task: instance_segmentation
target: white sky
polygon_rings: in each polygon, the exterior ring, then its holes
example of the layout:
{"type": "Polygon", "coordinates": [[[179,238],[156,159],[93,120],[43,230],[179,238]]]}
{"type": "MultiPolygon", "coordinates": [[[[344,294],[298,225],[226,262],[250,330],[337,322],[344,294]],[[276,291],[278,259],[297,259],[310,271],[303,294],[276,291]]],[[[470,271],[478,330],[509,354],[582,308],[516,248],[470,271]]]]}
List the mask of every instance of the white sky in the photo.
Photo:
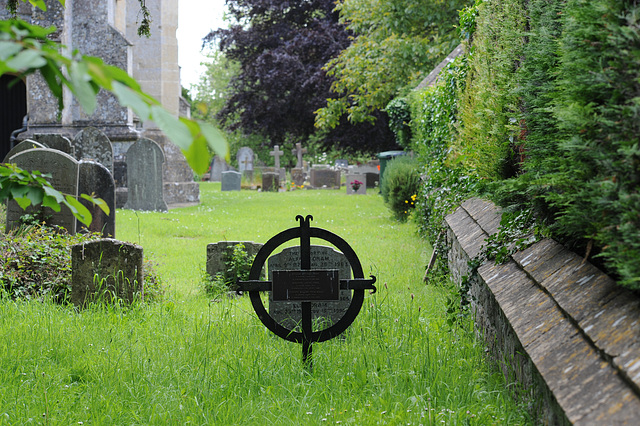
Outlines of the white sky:
{"type": "Polygon", "coordinates": [[[181,68],[181,85],[188,89],[199,81],[199,76],[205,69],[199,64],[207,59],[201,52],[202,38],[206,36],[210,30],[228,26],[223,20],[225,8],[225,0],[179,0],[178,23],[177,35],[179,52],[178,61],[181,68]]]}

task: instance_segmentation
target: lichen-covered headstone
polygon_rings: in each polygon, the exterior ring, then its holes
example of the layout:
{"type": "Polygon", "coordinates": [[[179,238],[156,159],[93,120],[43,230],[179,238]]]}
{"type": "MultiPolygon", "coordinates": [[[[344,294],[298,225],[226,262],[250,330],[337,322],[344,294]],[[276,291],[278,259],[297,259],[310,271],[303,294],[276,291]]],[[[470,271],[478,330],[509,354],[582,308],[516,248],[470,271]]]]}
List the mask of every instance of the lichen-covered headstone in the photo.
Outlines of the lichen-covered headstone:
{"type": "Polygon", "coordinates": [[[144,289],[143,282],[143,250],[140,246],[111,239],[101,239],[91,242],[74,245],[72,249],[72,281],[71,300],[73,304],[80,307],[88,303],[99,301],[112,302],[118,299],[130,304],[138,297],[142,297],[144,289]]]}
{"type": "Polygon", "coordinates": [[[242,176],[250,180],[253,178],[254,160],[254,153],[252,149],[247,147],[241,147],[238,151],[236,157],[238,164],[238,169],[242,176]]]}
{"type": "MultiPolygon", "coordinates": [[[[44,148],[37,148],[20,152],[12,157],[11,162],[23,169],[29,171],[38,171],[51,175],[49,181],[54,188],[62,193],[77,196],[79,171],[78,162],[69,155],[57,150],[44,148]]],[[[76,232],[76,219],[68,208],[62,207],[58,213],[48,208],[44,208],[43,213],[48,217],[47,224],[60,226],[72,234],[76,232]]],[[[20,217],[29,212],[35,212],[32,205],[25,211],[14,201],[10,201],[7,205],[7,218],[6,229],[10,230],[18,226],[20,217]]]]}
{"type": "Polygon", "coordinates": [[[158,144],[152,140],[145,138],[141,138],[132,145],[127,152],[126,162],[127,167],[128,194],[125,209],[148,211],[167,211],[168,209],[163,196],[163,171],[164,155],[162,150],[158,144]]]}
{"type": "MultiPolygon", "coordinates": [[[[314,270],[326,270],[337,269],[339,273],[339,279],[351,279],[351,267],[345,255],[331,247],[325,246],[311,245],[310,250],[310,267],[314,270]]],[[[313,321],[327,321],[334,324],[343,317],[351,302],[351,290],[340,290],[340,301],[312,302],[313,321]]],[[[301,320],[301,302],[290,302],[274,301],[270,291],[269,302],[269,313],[278,323],[291,330],[297,327],[301,320]]],[[[271,256],[268,260],[268,276],[271,281],[274,270],[300,270],[300,246],[284,248],[280,253],[271,256]]]]}
{"type": "Polygon", "coordinates": [[[59,134],[35,134],[30,138],[43,144],[49,148],[63,152],[73,157],[75,156],[73,146],[69,138],[59,134]]]}
{"type": "Polygon", "coordinates": [[[299,187],[303,185],[304,185],[305,179],[305,174],[303,169],[301,168],[294,168],[292,169],[291,170],[291,177],[294,184],[299,187]]]}
{"type": "Polygon", "coordinates": [[[75,153],[75,158],[79,160],[89,160],[97,162],[104,165],[112,174],[114,170],[113,159],[114,155],[112,145],[108,137],[101,131],[93,127],[87,127],[77,133],[73,141],[75,153]]]}
{"type": "Polygon", "coordinates": [[[310,172],[310,183],[312,187],[317,188],[339,188],[340,184],[341,174],[339,170],[334,170],[327,168],[312,168],[310,172]]]}
{"type": "Polygon", "coordinates": [[[93,195],[104,200],[109,208],[111,214],[107,215],[101,208],[86,199],[80,199],[80,202],[89,210],[92,215],[92,223],[87,227],[79,222],[76,229],[87,229],[91,232],[97,232],[101,233],[103,237],[108,237],[115,238],[115,182],[109,170],[103,165],[97,162],[83,160],[79,164],[78,194],[84,194],[93,195]]]}
{"type": "Polygon", "coordinates": [[[262,174],[262,190],[268,192],[274,191],[278,192],[280,185],[280,177],[279,173],[271,172],[266,172],[262,174]]]}
{"type": "Polygon", "coordinates": [[[222,157],[215,155],[213,159],[211,164],[210,175],[210,181],[215,182],[220,182],[222,178],[222,173],[230,170],[230,167],[222,157]]]}
{"type": "Polygon", "coordinates": [[[212,243],[207,245],[207,253],[206,270],[209,276],[214,277],[219,273],[224,273],[226,269],[225,262],[229,261],[229,248],[233,247],[241,243],[244,245],[246,253],[250,256],[255,256],[264,244],[246,241],[245,242],[233,241],[221,241],[223,242],[212,243]]]}
{"type": "Polygon", "coordinates": [[[30,139],[26,139],[15,145],[9,152],[8,152],[3,161],[3,163],[9,163],[10,158],[19,153],[29,149],[42,148],[47,148],[47,146],[39,142],[30,139]]]}

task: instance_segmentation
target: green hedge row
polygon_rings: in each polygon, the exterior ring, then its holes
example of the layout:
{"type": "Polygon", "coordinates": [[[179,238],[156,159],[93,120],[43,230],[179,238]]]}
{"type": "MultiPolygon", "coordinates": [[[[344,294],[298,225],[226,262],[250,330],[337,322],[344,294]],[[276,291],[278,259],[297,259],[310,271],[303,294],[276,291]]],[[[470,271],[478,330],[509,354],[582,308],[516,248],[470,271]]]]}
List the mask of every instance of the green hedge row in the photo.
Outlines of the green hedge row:
{"type": "MultiPolygon", "coordinates": [[[[432,198],[435,188],[453,180],[479,182],[497,202],[510,209],[530,209],[548,226],[554,237],[570,244],[580,244],[602,261],[606,269],[625,287],[640,290],[640,2],[627,0],[476,0],[475,4],[461,13],[461,33],[468,36],[466,57],[449,68],[436,86],[410,96],[412,148],[421,153],[427,178],[438,182],[428,184],[425,190],[432,198]]],[[[433,201],[425,200],[424,228],[429,228],[435,218],[433,201]]],[[[470,184],[458,185],[460,194],[469,193],[470,184]]]]}

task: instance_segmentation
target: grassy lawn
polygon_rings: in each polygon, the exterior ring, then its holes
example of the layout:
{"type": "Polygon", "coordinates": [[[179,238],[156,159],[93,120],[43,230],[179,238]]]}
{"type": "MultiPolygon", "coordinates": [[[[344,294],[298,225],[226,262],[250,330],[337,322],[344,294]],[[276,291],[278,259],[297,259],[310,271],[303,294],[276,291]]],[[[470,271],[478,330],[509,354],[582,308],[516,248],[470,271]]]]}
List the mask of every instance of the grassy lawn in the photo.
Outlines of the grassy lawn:
{"type": "Polygon", "coordinates": [[[0,424],[213,424],[220,425],[309,424],[528,424],[525,412],[510,399],[504,379],[483,362],[484,346],[476,340],[469,321],[461,328],[451,329],[446,323],[445,288],[421,283],[430,246],[415,235],[415,225],[396,223],[378,195],[348,196],[341,191],[299,191],[283,193],[220,192],[218,184],[202,183],[200,205],[161,213],[117,211],[117,239],[141,243],[169,289],[163,302],[130,308],[96,307],[80,311],[46,302],[0,301],[0,424]],[[301,346],[272,336],[257,318],[247,297],[209,300],[200,289],[208,243],[226,240],[265,242],[279,231],[298,225],[294,216],[313,214],[312,226],[324,228],[344,238],[357,252],[366,273],[378,276],[378,293],[366,297],[364,307],[345,337],[314,345],[314,369],[311,374],[301,367],[301,346]]]}

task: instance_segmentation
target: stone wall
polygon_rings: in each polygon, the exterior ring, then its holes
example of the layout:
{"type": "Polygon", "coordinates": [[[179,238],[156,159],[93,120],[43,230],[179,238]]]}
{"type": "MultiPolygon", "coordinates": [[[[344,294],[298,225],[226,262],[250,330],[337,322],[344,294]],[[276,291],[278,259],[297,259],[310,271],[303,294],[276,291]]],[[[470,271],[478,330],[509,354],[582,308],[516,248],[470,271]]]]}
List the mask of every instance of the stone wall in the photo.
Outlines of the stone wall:
{"type": "Polygon", "coordinates": [[[545,239],[514,255],[504,264],[486,263],[478,268],[477,274],[471,275],[467,262],[479,253],[486,237],[497,232],[501,214],[492,203],[477,199],[471,199],[462,204],[460,208],[446,217],[449,266],[452,278],[459,286],[464,277],[471,278],[471,295],[477,330],[484,338],[489,351],[508,380],[515,383],[514,388],[518,397],[524,400],[540,423],[551,424],[636,424],[640,416],[640,297],[635,293],[619,288],[611,278],[553,240],[545,239]]]}

